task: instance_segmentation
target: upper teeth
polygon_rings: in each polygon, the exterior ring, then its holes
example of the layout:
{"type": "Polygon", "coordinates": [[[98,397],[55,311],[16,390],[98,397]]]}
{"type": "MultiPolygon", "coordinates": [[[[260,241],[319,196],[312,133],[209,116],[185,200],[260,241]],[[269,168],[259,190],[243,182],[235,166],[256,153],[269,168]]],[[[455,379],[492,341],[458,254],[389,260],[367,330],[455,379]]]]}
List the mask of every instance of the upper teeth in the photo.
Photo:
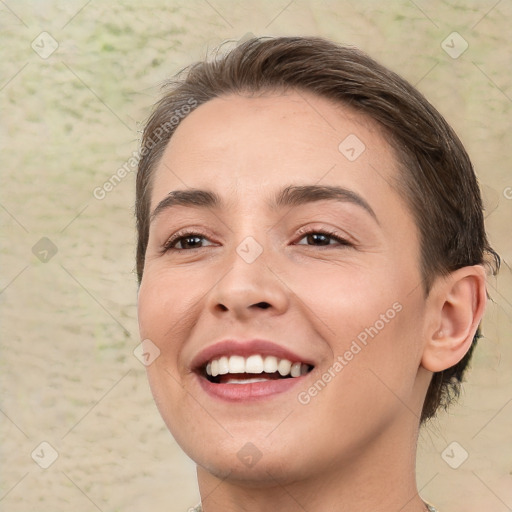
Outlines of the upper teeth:
{"type": "Polygon", "coordinates": [[[274,356],[270,356],[252,355],[246,358],[238,355],[224,356],[212,360],[207,363],[206,370],[207,375],[214,377],[230,373],[231,374],[249,373],[254,374],[279,372],[281,376],[291,375],[291,377],[298,377],[308,372],[308,365],[298,362],[293,363],[289,360],[285,359],[279,359],[274,356]]]}

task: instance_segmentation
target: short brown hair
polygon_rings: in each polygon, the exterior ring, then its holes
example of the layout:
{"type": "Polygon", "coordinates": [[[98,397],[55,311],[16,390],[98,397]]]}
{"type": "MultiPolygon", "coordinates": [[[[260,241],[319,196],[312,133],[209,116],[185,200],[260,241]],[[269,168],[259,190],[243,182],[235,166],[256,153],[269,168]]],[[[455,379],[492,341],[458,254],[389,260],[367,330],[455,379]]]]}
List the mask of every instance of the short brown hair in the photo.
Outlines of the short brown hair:
{"type": "MultiPolygon", "coordinates": [[[[179,123],[189,112],[211,99],[222,95],[293,89],[307,91],[350,107],[371,118],[384,129],[397,156],[400,172],[395,184],[402,194],[411,210],[420,233],[423,288],[427,296],[435,277],[447,274],[461,267],[486,263],[495,274],[499,270],[500,259],[490,246],[485,231],[481,195],[471,162],[460,140],[442,116],[412,85],[356,48],[337,44],[319,37],[279,37],[275,38],[253,38],[237,46],[227,54],[209,61],[195,63],[167,85],[165,94],[157,104],[144,129],[136,186],[136,212],[138,236],[137,259],[137,276],[141,283],[148,240],[152,175],[167,144],[179,123]]],[[[470,349],[460,362],[447,370],[433,374],[421,415],[422,422],[434,415],[439,407],[446,407],[460,393],[460,385],[480,333],[479,328],[470,349]]]]}

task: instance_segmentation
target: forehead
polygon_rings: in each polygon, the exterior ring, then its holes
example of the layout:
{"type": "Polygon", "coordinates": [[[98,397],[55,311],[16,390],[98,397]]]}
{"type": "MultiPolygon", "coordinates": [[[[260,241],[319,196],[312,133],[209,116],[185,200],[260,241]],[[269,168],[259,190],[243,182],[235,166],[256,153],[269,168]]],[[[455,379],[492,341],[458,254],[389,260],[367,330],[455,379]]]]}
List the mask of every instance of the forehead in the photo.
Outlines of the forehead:
{"type": "Polygon", "coordinates": [[[393,216],[406,207],[391,183],[398,175],[397,161],[385,134],[376,122],[346,106],[304,91],[289,91],[285,93],[271,92],[255,96],[232,94],[213,99],[200,106],[182,121],[173,135],[155,172],[151,205],[152,210],[171,190],[193,188],[214,189],[240,207],[252,208],[266,196],[290,184],[302,185],[311,184],[344,186],[363,196],[379,210],[393,216]]]}

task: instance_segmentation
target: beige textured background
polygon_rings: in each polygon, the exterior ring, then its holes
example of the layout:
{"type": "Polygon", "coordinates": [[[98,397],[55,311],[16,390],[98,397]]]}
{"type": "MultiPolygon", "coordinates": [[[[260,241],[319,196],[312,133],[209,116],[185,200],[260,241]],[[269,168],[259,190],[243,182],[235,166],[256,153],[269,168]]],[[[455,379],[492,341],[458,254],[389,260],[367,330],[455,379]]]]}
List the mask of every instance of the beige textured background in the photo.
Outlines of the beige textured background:
{"type": "Polygon", "coordinates": [[[395,2],[282,0],[251,2],[224,0],[162,1],[0,1],[0,6],[0,135],[1,177],[0,198],[1,248],[0,300],[1,312],[0,417],[0,510],[12,512],[109,511],[184,511],[198,500],[194,467],[167,432],[151,398],[143,365],[132,355],[138,340],[132,208],[135,178],[132,172],[100,201],[93,195],[137,150],[141,126],[157,96],[160,82],[226,39],[238,40],[245,35],[318,35],[357,45],[416,84],[457,130],[472,157],[483,188],[491,240],[505,261],[500,278],[491,281],[489,290],[493,299],[485,319],[485,332],[460,404],[422,432],[418,461],[418,483],[422,495],[446,512],[512,511],[512,292],[512,275],[507,263],[512,262],[512,174],[510,169],[512,93],[512,4],[509,0],[453,1],[400,0],[395,2]],[[456,30],[470,46],[459,58],[453,58],[443,50],[441,43],[456,30]],[[448,451],[452,465],[469,456],[456,470],[442,458],[443,450],[454,441],[448,451]],[[51,462],[51,449],[40,442],[48,442],[59,456],[46,470],[37,465],[51,462]],[[59,44],[50,56],[51,37],[59,44]]]}

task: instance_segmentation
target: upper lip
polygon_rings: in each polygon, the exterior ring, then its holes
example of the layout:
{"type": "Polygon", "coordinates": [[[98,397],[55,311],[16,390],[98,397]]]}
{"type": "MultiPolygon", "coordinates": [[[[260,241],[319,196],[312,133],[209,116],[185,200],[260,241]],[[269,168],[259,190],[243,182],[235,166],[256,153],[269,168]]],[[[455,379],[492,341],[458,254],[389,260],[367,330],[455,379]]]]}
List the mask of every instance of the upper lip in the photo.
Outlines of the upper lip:
{"type": "Polygon", "coordinates": [[[286,359],[292,362],[299,362],[308,364],[314,366],[310,358],[304,357],[297,354],[290,350],[271,341],[260,339],[254,339],[245,341],[241,341],[233,339],[227,339],[213,344],[200,351],[193,359],[190,366],[194,370],[200,370],[210,361],[217,359],[223,356],[239,355],[244,357],[248,357],[255,354],[260,354],[264,356],[274,356],[280,359],[286,359]]]}

